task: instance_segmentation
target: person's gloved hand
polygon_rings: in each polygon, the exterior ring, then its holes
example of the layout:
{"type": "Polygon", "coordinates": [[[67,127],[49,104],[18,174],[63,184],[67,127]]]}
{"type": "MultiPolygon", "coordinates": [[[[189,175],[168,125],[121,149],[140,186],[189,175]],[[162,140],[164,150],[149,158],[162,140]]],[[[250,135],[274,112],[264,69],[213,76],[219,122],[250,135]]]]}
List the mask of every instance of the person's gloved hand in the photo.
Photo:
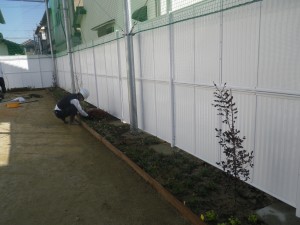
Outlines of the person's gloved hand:
{"type": "Polygon", "coordinates": [[[93,116],[87,115],[89,116],[85,117],[85,119],[90,120],[94,119],[91,117],[93,116]]]}

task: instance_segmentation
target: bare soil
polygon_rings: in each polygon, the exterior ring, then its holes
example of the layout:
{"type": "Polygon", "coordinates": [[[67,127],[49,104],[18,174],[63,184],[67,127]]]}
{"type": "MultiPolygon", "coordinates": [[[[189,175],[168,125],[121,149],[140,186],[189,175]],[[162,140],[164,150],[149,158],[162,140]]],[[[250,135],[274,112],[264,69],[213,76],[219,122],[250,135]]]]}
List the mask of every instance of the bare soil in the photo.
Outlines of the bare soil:
{"type": "MultiPolygon", "coordinates": [[[[234,189],[232,178],[228,177],[223,171],[177,148],[171,148],[169,144],[147,133],[141,131],[137,134],[131,134],[129,125],[122,122],[118,119],[109,114],[87,103],[84,106],[93,118],[89,120],[81,119],[97,132],[104,137],[168,190],[178,199],[193,211],[200,218],[203,213],[206,224],[215,225],[225,223],[228,225],[235,225],[235,223],[230,223],[228,219],[233,216],[239,219],[243,225],[258,224],[263,225],[264,221],[249,222],[248,217],[253,214],[255,214],[255,210],[262,208],[273,203],[276,199],[257,189],[241,181],[237,181],[237,188],[234,189]],[[217,217],[210,220],[207,216],[207,212],[212,210],[216,213],[217,217]]],[[[58,98],[65,94],[61,89],[53,89],[52,92],[58,98]]]]}
{"type": "Polygon", "coordinates": [[[136,173],[104,145],[95,138],[81,126],[65,124],[54,115],[53,110],[56,103],[51,95],[45,90],[24,89],[17,92],[8,91],[0,105],[0,220],[0,225],[187,225],[191,223],[183,217],[136,173]],[[21,104],[16,108],[7,107],[6,102],[17,97],[24,97],[28,104],[21,104]],[[34,99],[38,101],[28,103],[34,99]]]}

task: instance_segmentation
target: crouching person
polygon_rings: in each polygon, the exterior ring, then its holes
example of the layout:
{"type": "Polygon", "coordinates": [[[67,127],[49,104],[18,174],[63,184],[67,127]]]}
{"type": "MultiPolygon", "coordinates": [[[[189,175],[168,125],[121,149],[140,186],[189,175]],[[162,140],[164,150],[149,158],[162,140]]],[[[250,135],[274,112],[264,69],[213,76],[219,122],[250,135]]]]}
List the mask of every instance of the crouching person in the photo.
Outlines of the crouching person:
{"type": "Polygon", "coordinates": [[[65,123],[67,124],[66,118],[70,116],[69,124],[76,124],[75,120],[74,120],[77,113],[84,117],[89,117],[88,113],[85,112],[82,108],[80,102],[88,98],[89,94],[88,90],[83,88],[76,94],[70,94],[61,99],[56,105],[54,109],[54,112],[57,118],[61,119],[65,123]]]}
{"type": "Polygon", "coordinates": [[[1,63],[0,61],[0,85],[1,89],[0,94],[0,102],[4,97],[4,95],[6,92],[5,82],[3,77],[3,73],[1,63]]]}

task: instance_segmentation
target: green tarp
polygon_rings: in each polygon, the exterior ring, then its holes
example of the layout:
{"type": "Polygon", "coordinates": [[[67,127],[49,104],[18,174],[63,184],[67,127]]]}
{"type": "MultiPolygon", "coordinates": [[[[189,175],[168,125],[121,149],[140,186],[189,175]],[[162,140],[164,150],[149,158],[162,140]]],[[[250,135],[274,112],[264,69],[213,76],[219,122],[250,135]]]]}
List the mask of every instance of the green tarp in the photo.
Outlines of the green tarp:
{"type": "Polygon", "coordinates": [[[147,6],[144,6],[134,12],[132,15],[132,19],[142,22],[147,20],[148,19],[147,10],[147,6]]]}

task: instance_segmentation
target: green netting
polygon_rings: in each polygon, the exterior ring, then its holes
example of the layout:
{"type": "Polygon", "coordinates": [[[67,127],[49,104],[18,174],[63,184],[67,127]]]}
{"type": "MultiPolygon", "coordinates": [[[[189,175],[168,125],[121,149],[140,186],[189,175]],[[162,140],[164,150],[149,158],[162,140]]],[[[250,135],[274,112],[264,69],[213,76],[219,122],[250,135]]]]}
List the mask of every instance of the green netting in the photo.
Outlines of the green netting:
{"type": "MultiPolygon", "coordinates": [[[[33,27],[34,34],[34,38],[18,44],[13,40],[8,40],[5,36],[1,38],[1,32],[0,35],[0,55],[19,54],[24,54],[24,50],[28,54],[50,54],[50,42],[49,31],[51,31],[51,43],[53,47],[53,51],[57,56],[66,54],[67,46],[67,29],[65,24],[64,11],[67,13],[67,21],[69,25],[69,42],[73,52],[81,49],[103,44],[116,39],[124,37],[124,0],[66,0],[67,10],[64,10],[63,5],[61,0],[48,0],[49,15],[50,21],[48,21],[45,11],[41,18],[37,27],[33,27]],[[49,22],[51,29],[47,26],[49,22]]],[[[132,32],[137,33],[184,21],[217,13],[237,7],[256,2],[262,0],[131,0],[131,15],[133,27],[132,32]]],[[[5,19],[0,10],[0,31],[5,19]]],[[[17,16],[23,17],[31,15],[26,14],[17,16]]]]}
{"type": "Polygon", "coordinates": [[[147,6],[145,6],[141,7],[142,8],[136,10],[132,15],[132,19],[137,20],[135,21],[143,22],[147,20],[148,20],[147,6]]]}
{"type": "Polygon", "coordinates": [[[148,1],[148,12],[149,16],[148,20],[142,23],[140,22],[136,24],[134,31],[135,33],[157,28],[184,21],[213,14],[232,9],[236,7],[240,7],[249,4],[263,0],[201,0],[173,1],[161,0],[159,7],[155,4],[150,4],[154,1],[148,1]]]}
{"type": "MultiPolygon", "coordinates": [[[[70,26],[70,41],[73,51],[105,43],[112,40],[122,37],[124,33],[124,1],[122,0],[68,0],[68,5],[69,9],[67,13],[70,26]],[[117,31],[120,34],[116,35],[117,31]],[[76,46],[81,46],[79,49],[76,46]]],[[[131,15],[133,27],[132,32],[136,33],[158,28],[183,21],[205,16],[212,14],[217,13],[237,7],[256,2],[261,0],[131,0],[131,15]]],[[[51,17],[53,44],[55,53],[65,52],[67,47],[66,38],[66,30],[64,22],[63,8],[61,1],[49,0],[49,4],[51,17]]]]}
{"type": "MultiPolygon", "coordinates": [[[[124,29],[124,12],[123,1],[117,0],[104,1],[96,0],[68,0],[67,3],[68,10],[66,12],[68,17],[67,20],[69,24],[70,45],[74,51],[79,50],[75,46],[85,45],[95,42],[97,46],[99,41],[103,43],[107,37],[113,37],[114,41],[116,38],[116,32],[124,29]]],[[[54,48],[54,52],[58,53],[66,51],[67,47],[66,35],[67,35],[64,18],[64,11],[62,1],[49,0],[50,13],[52,28],[52,41],[54,48]]]]}
{"type": "MultiPolygon", "coordinates": [[[[51,29],[49,29],[46,13],[44,13],[38,25],[35,29],[35,39],[18,44],[4,37],[0,38],[0,50],[8,55],[15,54],[23,54],[32,51],[32,54],[50,54],[50,39],[49,30],[51,35],[51,41],[53,48],[53,52],[58,55],[62,55],[66,54],[67,48],[67,34],[69,34],[69,41],[72,51],[77,51],[80,49],[102,44],[124,36],[124,0],[66,0],[66,8],[64,9],[62,0],[48,0],[49,22],[51,29]],[[69,28],[67,28],[65,23],[64,12],[66,13],[67,21],[69,28]]],[[[158,28],[164,26],[220,12],[255,2],[261,0],[131,0],[132,33],[136,33],[158,28]]],[[[0,32],[5,19],[0,10],[0,32]]],[[[18,15],[22,17],[25,15],[18,15]]]]}

